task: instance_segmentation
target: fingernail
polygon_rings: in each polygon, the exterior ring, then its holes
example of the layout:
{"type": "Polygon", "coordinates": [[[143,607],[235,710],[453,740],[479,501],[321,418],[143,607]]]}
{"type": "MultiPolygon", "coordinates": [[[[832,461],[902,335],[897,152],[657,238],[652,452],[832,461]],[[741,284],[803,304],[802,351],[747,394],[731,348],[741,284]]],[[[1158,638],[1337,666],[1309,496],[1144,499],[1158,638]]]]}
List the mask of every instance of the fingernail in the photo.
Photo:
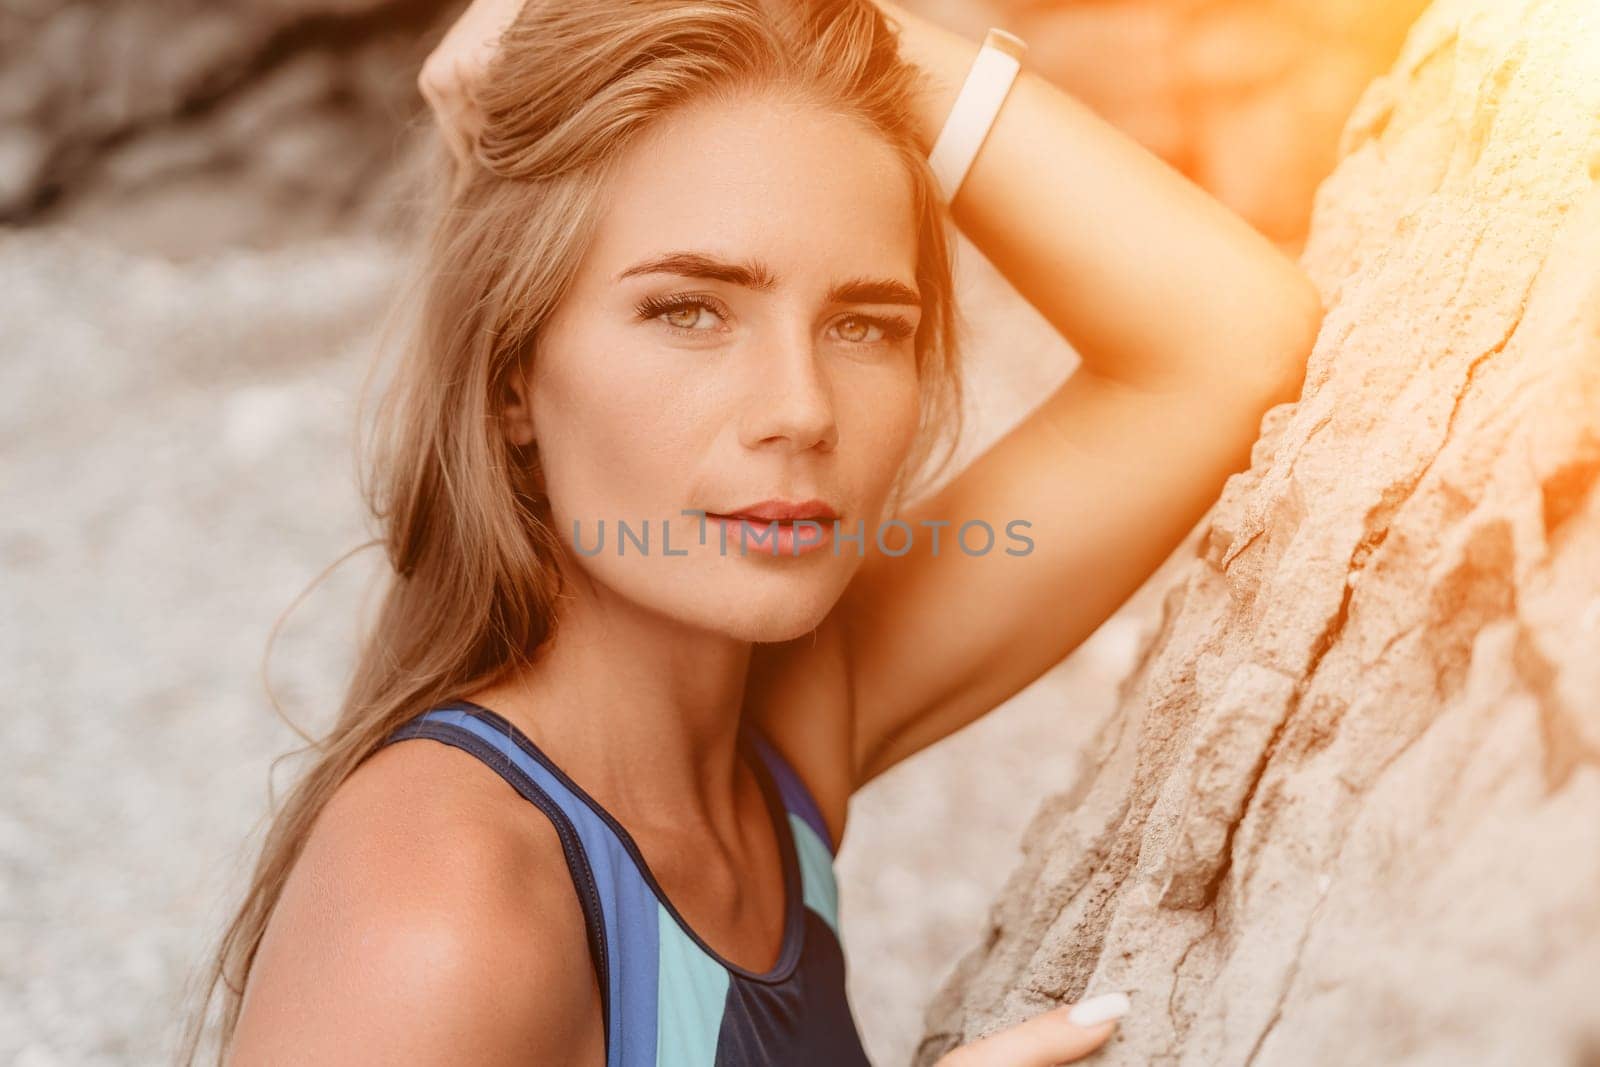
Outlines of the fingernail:
{"type": "Polygon", "coordinates": [[[1068,1013],[1068,1021],[1078,1026],[1088,1027],[1123,1016],[1130,1010],[1131,1005],[1128,996],[1120,991],[1099,995],[1076,1003],[1068,1013]]]}

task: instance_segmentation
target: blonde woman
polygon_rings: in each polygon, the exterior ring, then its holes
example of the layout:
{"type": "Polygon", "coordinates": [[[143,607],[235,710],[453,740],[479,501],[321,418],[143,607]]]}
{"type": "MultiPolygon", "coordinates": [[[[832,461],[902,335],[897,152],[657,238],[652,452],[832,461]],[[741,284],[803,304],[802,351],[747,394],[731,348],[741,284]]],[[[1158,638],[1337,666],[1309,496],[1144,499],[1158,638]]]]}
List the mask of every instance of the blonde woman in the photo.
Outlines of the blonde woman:
{"type": "MultiPolygon", "coordinates": [[[[394,573],[333,730],[272,826],[252,886],[218,953],[226,1054],[234,1064],[848,1065],[866,1062],[846,995],[832,864],[852,793],[895,764],[976,720],[1039,677],[1099,626],[1179,542],[1247,457],[1266,408],[1296,396],[1321,314],[1316,292],[1292,261],[1183,178],[1024,66],[960,168],[928,159],[953,110],[976,114],[962,93],[980,45],[890,6],[859,0],[579,0],[561,5],[479,0],[430,61],[421,81],[461,159],[423,261],[416,331],[384,403],[371,500],[394,573]],[[1083,366],[1020,425],[937,492],[921,491],[950,461],[960,397],[948,223],[954,221],[1082,355],[1083,366]]],[[[1084,1057],[1108,1038],[1127,999],[1115,993],[1027,1020],[945,1054],[945,1067],[1040,1067],[1084,1057]]]]}

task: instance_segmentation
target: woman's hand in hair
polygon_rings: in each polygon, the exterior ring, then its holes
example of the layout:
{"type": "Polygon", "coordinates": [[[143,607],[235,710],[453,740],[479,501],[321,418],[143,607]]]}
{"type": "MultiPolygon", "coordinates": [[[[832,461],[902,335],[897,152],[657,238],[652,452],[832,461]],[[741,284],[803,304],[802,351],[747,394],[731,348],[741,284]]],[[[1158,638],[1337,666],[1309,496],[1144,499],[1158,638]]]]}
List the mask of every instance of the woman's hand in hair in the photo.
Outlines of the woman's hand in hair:
{"type": "Polygon", "coordinates": [[[1101,1046],[1116,1028],[1116,1020],[1129,1009],[1126,994],[1111,993],[1074,1004],[1061,1006],[952,1050],[937,1061],[934,1067],[1053,1067],[1082,1059],[1101,1046]],[[1079,1021],[1075,1023],[1071,1015],[1078,1010],[1079,1021]]]}
{"type": "Polygon", "coordinates": [[[499,46],[501,36],[522,8],[524,0],[472,0],[423,63],[418,76],[418,87],[433,113],[450,151],[463,166],[472,164],[474,145],[482,124],[471,91],[482,77],[499,46]]]}

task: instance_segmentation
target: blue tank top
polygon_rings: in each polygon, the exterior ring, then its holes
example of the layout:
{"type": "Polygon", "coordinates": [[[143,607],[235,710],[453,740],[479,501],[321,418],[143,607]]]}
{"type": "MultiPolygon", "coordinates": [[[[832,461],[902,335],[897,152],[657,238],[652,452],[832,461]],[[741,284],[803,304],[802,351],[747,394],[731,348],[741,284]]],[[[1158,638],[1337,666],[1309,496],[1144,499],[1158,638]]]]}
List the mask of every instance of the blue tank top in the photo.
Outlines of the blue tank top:
{"type": "Polygon", "coordinates": [[[791,766],[752,723],[742,724],[739,740],[759,778],[783,856],[786,922],[779,959],[771,971],[757,974],[719,956],[688,925],[660,887],[629,832],[504,717],[471,701],[457,700],[414,717],[389,736],[385,743],[420,737],[447,743],[479,758],[554,822],[583,908],[590,951],[599,980],[605,1024],[607,1067],[816,1067],[870,1067],[845,994],[845,962],[837,931],[837,896],[831,840],[816,803],[791,766]]]}

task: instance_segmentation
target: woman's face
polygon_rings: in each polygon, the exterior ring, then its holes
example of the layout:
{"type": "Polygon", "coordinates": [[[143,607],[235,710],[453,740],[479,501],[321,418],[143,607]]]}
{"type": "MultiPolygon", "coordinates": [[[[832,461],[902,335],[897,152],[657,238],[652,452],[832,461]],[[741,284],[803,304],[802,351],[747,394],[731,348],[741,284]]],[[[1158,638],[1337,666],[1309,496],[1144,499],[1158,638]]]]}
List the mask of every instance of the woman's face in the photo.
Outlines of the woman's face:
{"type": "MultiPolygon", "coordinates": [[[[920,398],[912,338],[919,321],[912,183],[890,148],[852,121],[784,100],[750,97],[735,103],[704,103],[663,118],[619,167],[598,232],[568,293],[541,333],[529,379],[531,400],[508,411],[513,439],[536,439],[556,527],[572,556],[598,586],[672,618],[751,641],[788,640],[818,625],[873,545],[881,510],[916,434],[920,398]],[[731,514],[768,500],[826,502],[837,515],[839,534],[864,533],[863,542],[836,540],[829,520],[821,547],[795,554],[761,522],[740,554],[741,527],[683,513],[731,514]],[[618,519],[628,524],[634,538],[619,537],[618,519]]],[[[904,535],[890,530],[885,542],[898,547],[904,535]]]]}

